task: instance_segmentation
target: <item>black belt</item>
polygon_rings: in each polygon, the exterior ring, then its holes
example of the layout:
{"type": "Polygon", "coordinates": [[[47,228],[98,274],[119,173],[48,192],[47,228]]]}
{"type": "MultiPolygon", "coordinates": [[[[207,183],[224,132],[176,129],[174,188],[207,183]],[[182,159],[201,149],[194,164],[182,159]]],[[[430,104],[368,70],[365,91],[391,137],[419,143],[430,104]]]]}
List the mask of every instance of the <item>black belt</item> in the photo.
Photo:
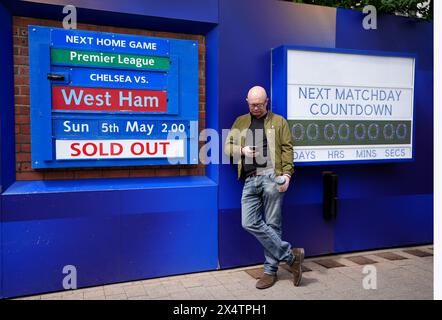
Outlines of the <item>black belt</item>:
{"type": "Polygon", "coordinates": [[[247,177],[245,178],[252,177],[256,176],[256,171],[249,173],[245,176],[247,177]]]}
{"type": "Polygon", "coordinates": [[[262,171],[265,172],[261,174],[260,172],[259,175],[257,171],[253,171],[253,172],[247,174],[246,177],[246,178],[251,177],[258,176],[262,176],[270,174],[274,172],[273,169],[272,170],[262,171]]]}

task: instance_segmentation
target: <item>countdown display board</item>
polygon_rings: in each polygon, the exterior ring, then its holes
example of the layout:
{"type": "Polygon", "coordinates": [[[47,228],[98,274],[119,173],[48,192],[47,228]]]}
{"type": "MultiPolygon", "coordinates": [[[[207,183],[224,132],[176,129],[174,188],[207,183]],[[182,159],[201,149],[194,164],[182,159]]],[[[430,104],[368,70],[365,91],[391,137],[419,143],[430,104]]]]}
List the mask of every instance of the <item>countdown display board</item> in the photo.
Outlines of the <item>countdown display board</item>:
{"type": "Polygon", "coordinates": [[[272,98],[274,111],[285,115],[290,126],[294,148],[294,162],[307,164],[342,163],[382,161],[409,161],[413,159],[413,145],[414,85],[415,56],[410,54],[310,48],[283,46],[272,50],[272,98]]]}
{"type": "Polygon", "coordinates": [[[29,25],[30,92],[31,98],[31,155],[33,168],[79,167],[178,164],[196,164],[198,155],[198,43],[193,41],[52,28],[29,25]]]}

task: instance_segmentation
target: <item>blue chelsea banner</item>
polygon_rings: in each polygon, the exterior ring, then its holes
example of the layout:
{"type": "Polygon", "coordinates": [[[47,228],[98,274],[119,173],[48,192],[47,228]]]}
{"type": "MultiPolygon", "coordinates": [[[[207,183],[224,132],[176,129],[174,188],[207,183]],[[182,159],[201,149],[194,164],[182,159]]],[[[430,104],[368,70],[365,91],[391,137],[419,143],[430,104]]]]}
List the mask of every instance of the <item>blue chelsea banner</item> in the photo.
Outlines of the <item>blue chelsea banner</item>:
{"type": "Polygon", "coordinates": [[[284,46],[272,50],[272,103],[274,110],[286,116],[290,126],[294,148],[294,162],[301,164],[316,164],[333,163],[409,161],[413,159],[414,118],[414,80],[415,58],[413,54],[296,47],[284,46]]]}
{"type": "Polygon", "coordinates": [[[75,30],[67,30],[29,25],[31,118],[31,155],[33,168],[157,165],[168,164],[197,164],[198,155],[198,42],[192,41],[75,30]]]}

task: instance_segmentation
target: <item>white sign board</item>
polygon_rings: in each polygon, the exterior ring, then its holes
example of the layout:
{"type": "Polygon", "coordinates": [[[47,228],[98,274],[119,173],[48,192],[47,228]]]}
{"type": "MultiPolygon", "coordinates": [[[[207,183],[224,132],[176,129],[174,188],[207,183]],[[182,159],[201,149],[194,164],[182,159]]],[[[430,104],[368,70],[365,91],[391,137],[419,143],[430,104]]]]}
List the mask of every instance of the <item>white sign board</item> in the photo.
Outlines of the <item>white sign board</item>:
{"type": "Polygon", "coordinates": [[[406,56],[386,56],[366,54],[296,50],[287,49],[287,115],[293,136],[295,162],[323,162],[412,159],[413,130],[414,68],[415,58],[406,56]]]}

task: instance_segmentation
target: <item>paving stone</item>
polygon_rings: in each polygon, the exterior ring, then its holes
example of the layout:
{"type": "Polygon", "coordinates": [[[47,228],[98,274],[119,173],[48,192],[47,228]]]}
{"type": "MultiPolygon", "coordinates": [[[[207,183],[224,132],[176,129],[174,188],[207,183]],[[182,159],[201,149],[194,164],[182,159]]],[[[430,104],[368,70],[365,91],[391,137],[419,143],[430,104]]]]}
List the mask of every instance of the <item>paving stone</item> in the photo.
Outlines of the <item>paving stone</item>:
{"type": "Polygon", "coordinates": [[[66,290],[58,292],[64,297],[65,296],[69,296],[77,293],[81,293],[83,292],[82,289],[73,289],[69,290],[66,290]]]}
{"type": "MultiPolygon", "coordinates": [[[[221,284],[221,282],[212,275],[205,275],[198,278],[197,278],[200,283],[205,287],[216,286],[221,284]]],[[[246,275],[242,275],[242,272],[234,275],[236,278],[241,279],[248,278],[243,276],[245,276],[246,275]]]]}
{"type": "Polygon", "coordinates": [[[163,297],[168,296],[168,293],[161,283],[155,283],[151,284],[143,285],[145,291],[149,297],[154,298],[159,298],[163,297]]]}
{"type": "Polygon", "coordinates": [[[194,288],[189,288],[185,291],[190,295],[202,295],[202,296],[206,295],[211,296],[211,294],[209,290],[205,288],[204,288],[192,287],[194,288]]]}
{"type": "Polygon", "coordinates": [[[221,275],[214,275],[214,276],[218,282],[219,281],[222,285],[230,284],[234,284],[239,282],[243,280],[240,280],[231,276],[230,274],[223,274],[221,275]]]}
{"type": "Polygon", "coordinates": [[[155,279],[150,279],[142,280],[141,283],[142,285],[149,284],[159,283],[164,282],[164,279],[166,278],[153,278],[155,279]]]}
{"type": "Polygon", "coordinates": [[[41,296],[32,296],[28,297],[16,298],[16,300],[41,300],[41,296]]]}
{"type": "Polygon", "coordinates": [[[380,253],[377,253],[376,256],[378,256],[384,259],[386,259],[392,261],[399,260],[403,260],[407,259],[406,257],[402,256],[397,253],[391,252],[384,252],[380,253]]]}
{"type": "Polygon", "coordinates": [[[249,286],[245,285],[242,284],[244,283],[238,282],[234,283],[227,283],[222,285],[229,291],[233,291],[240,290],[249,289],[249,286]]]}
{"type": "Polygon", "coordinates": [[[162,282],[161,284],[169,294],[173,293],[186,291],[186,289],[183,284],[179,281],[174,281],[172,282],[162,282]]]}
{"type": "Polygon", "coordinates": [[[381,262],[375,265],[376,269],[379,272],[377,273],[384,272],[394,272],[395,269],[401,268],[401,266],[386,260],[387,261],[381,262]]]}
{"type": "Polygon", "coordinates": [[[222,285],[219,285],[217,286],[208,287],[207,290],[213,295],[217,294],[220,295],[227,295],[231,293],[222,285]]]}
{"type": "Polygon", "coordinates": [[[318,264],[328,269],[333,268],[344,267],[346,266],[342,264],[333,259],[323,259],[319,260],[315,260],[314,263],[318,264]]]}
{"type": "Polygon", "coordinates": [[[186,300],[191,299],[191,298],[190,294],[186,291],[182,291],[184,292],[180,292],[172,293],[170,295],[171,299],[178,300],[186,300]]]}
{"type": "Polygon", "coordinates": [[[378,263],[378,261],[376,261],[367,257],[363,256],[350,256],[352,257],[347,257],[346,259],[351,261],[359,265],[372,265],[378,263]]]}
{"type": "Polygon", "coordinates": [[[128,298],[130,298],[139,296],[143,296],[147,294],[145,290],[143,285],[137,284],[138,285],[134,285],[126,286],[124,288],[125,294],[126,294],[128,298]]]}
{"type": "Polygon", "coordinates": [[[42,293],[41,298],[48,297],[52,297],[56,296],[57,297],[61,297],[63,292],[63,291],[59,292],[55,292],[43,294],[42,293]]]}
{"type": "Polygon", "coordinates": [[[113,285],[109,286],[105,286],[104,288],[104,292],[106,296],[114,295],[118,295],[123,294],[125,295],[125,291],[123,286],[119,285],[113,285]]]}
{"type": "Polygon", "coordinates": [[[263,272],[263,268],[261,267],[257,267],[259,268],[249,269],[244,271],[250,276],[255,279],[259,279],[262,276],[263,272]]]}
{"type": "Polygon", "coordinates": [[[63,295],[62,299],[65,300],[83,300],[85,299],[84,296],[83,292],[78,293],[78,292],[73,294],[67,295],[63,295]]]}
{"type": "MultiPolygon", "coordinates": [[[[333,257],[333,261],[334,260],[339,263],[342,264],[346,267],[353,267],[360,266],[360,265],[347,259],[346,257],[333,257]]],[[[331,269],[333,269],[332,267],[331,269]]],[[[330,270],[329,268],[328,270],[330,270]]]]}
{"type": "MultiPolygon", "coordinates": [[[[104,286],[98,286],[94,287],[91,287],[78,289],[80,290],[84,293],[89,292],[95,292],[100,291],[104,292],[104,286]]],[[[74,291],[75,293],[75,290],[74,291]]]]}
{"type": "Polygon", "coordinates": [[[180,280],[182,284],[185,288],[200,287],[203,285],[200,280],[194,277],[192,278],[184,279],[180,280]]]}
{"type": "Polygon", "coordinates": [[[426,252],[422,250],[416,249],[412,249],[414,250],[403,250],[405,253],[419,257],[422,257],[433,256],[433,254],[428,252],[426,252]]]}
{"type": "Polygon", "coordinates": [[[424,277],[433,278],[433,272],[428,270],[423,269],[422,267],[418,267],[413,265],[407,265],[409,266],[404,266],[401,268],[405,269],[410,272],[413,277],[424,277]]]}
{"type": "Polygon", "coordinates": [[[321,265],[317,264],[312,261],[305,261],[302,265],[308,268],[313,271],[324,271],[328,269],[326,268],[321,265]]]}
{"type": "Polygon", "coordinates": [[[104,290],[100,288],[100,289],[94,291],[90,291],[84,292],[84,297],[85,299],[99,297],[105,296],[105,294],[104,290]]]}
{"type": "Polygon", "coordinates": [[[84,298],[84,300],[106,300],[106,298],[103,294],[103,296],[100,296],[88,298],[84,298]]]}
{"type": "Polygon", "coordinates": [[[62,300],[63,298],[60,294],[59,296],[43,297],[42,296],[41,300],[62,300]]]}
{"type": "Polygon", "coordinates": [[[128,300],[151,300],[151,298],[149,296],[145,295],[142,296],[128,297],[128,300]]]}
{"type": "Polygon", "coordinates": [[[107,300],[126,300],[128,299],[126,295],[127,294],[116,294],[112,295],[106,295],[105,298],[107,300]]]}

